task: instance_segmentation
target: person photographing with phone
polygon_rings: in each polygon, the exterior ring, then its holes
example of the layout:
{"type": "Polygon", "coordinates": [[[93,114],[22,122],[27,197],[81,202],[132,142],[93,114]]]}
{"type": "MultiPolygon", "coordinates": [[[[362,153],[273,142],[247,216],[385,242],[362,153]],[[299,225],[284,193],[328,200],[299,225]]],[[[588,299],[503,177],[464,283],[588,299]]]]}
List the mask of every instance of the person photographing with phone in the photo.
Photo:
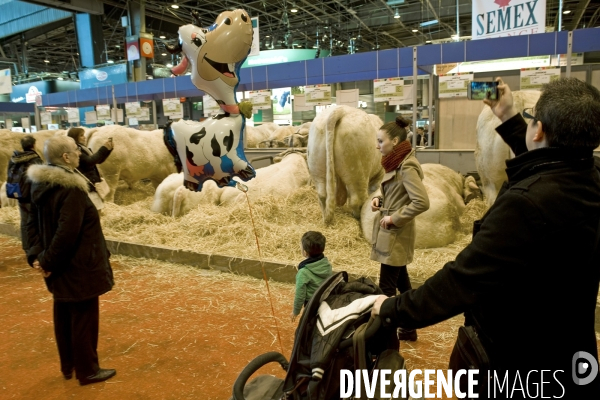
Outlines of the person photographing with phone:
{"type": "Polygon", "coordinates": [[[81,153],[78,171],[89,180],[90,191],[97,191],[102,200],[109,190],[108,185],[105,180],[101,177],[100,173],[97,167],[98,164],[102,164],[110,155],[113,149],[113,141],[111,136],[95,153],[90,149],[86,147],[86,140],[84,128],[73,127],[68,130],[67,135],[75,140],[81,153]]]}
{"type": "MultiPolygon", "coordinates": [[[[506,376],[514,383],[518,373],[527,389],[498,396],[499,386],[495,386],[496,398],[536,398],[532,384],[543,384],[543,396],[568,399],[585,398],[600,398],[600,377],[597,367],[598,354],[594,326],[596,305],[600,279],[600,160],[592,154],[600,143],[600,92],[591,85],[573,78],[562,78],[546,84],[534,108],[518,114],[509,86],[498,78],[499,100],[482,100],[503,123],[495,129],[517,156],[506,161],[508,178],[494,203],[481,220],[475,223],[472,242],[419,288],[391,298],[381,297],[376,300],[372,314],[380,315],[384,325],[416,329],[426,327],[464,312],[466,328],[473,330],[489,361],[486,367],[502,379],[506,376]],[[578,356],[587,356],[591,380],[583,385],[577,377],[586,368],[575,368],[578,356]],[[540,371],[551,371],[544,376],[540,371]]],[[[462,359],[461,343],[455,346],[451,359],[452,370],[479,366],[462,359]]],[[[479,385],[493,384],[480,374],[479,385]]],[[[485,391],[478,396],[487,399],[485,391]]]]}

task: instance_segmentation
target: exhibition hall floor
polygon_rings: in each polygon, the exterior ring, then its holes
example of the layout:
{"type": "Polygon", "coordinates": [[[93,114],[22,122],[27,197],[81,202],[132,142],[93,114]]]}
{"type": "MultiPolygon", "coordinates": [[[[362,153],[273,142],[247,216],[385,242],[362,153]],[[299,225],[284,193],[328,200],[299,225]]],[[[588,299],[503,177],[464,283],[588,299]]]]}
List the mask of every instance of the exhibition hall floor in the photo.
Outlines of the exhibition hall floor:
{"type": "MultiPolygon", "coordinates": [[[[117,376],[105,382],[81,387],[75,379],[65,381],[60,372],[53,332],[51,295],[47,292],[42,277],[27,265],[18,240],[0,234],[0,366],[0,398],[5,399],[185,399],[226,400],[230,398],[233,383],[240,371],[254,357],[267,351],[281,351],[264,283],[252,278],[201,270],[186,266],[122,257],[111,258],[116,282],[113,290],[100,298],[100,322],[99,351],[100,365],[105,368],[116,368],[117,376]]],[[[461,317],[419,331],[419,341],[412,343],[403,343],[401,352],[406,357],[409,369],[445,369],[461,317]]],[[[271,283],[270,287],[285,357],[290,356],[296,325],[289,320],[295,288],[291,284],[271,283]]],[[[273,366],[260,369],[259,374],[273,373],[283,377],[281,369],[273,366]]]]}

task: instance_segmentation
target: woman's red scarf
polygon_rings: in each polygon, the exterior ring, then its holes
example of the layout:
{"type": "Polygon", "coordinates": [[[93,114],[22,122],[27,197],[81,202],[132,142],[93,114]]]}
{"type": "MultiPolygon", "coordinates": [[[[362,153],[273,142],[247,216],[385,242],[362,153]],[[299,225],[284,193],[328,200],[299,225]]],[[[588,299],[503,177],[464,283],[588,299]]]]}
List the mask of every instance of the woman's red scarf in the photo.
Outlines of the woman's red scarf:
{"type": "Polygon", "coordinates": [[[396,169],[405,158],[411,151],[412,147],[409,141],[405,140],[396,145],[391,152],[386,155],[382,157],[381,163],[384,168],[386,173],[390,172],[396,169]]]}

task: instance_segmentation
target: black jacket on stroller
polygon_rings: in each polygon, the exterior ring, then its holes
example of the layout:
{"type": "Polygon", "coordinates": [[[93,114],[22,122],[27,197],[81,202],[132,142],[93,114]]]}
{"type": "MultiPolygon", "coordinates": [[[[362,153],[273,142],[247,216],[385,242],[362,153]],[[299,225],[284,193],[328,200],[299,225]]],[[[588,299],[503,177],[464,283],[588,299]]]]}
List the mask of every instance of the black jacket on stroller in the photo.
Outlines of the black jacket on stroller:
{"type": "MultiPolygon", "coordinates": [[[[369,320],[372,306],[375,300],[382,292],[369,278],[363,278],[349,283],[347,272],[340,272],[333,275],[322,283],[308,303],[302,316],[295,334],[294,346],[289,364],[283,355],[276,352],[267,353],[254,359],[241,373],[234,386],[233,400],[263,399],[327,400],[339,399],[340,389],[340,369],[355,369],[352,344],[352,336],[358,327],[369,320]],[[271,376],[260,376],[244,388],[247,379],[263,365],[272,361],[278,361],[287,372],[284,382],[271,376]],[[262,389],[259,381],[263,378],[262,389]]],[[[372,332],[367,332],[365,336],[371,339],[366,342],[367,361],[371,364],[386,347],[390,332],[378,325],[373,326],[372,332]]],[[[374,365],[368,365],[369,370],[374,365]]]]}

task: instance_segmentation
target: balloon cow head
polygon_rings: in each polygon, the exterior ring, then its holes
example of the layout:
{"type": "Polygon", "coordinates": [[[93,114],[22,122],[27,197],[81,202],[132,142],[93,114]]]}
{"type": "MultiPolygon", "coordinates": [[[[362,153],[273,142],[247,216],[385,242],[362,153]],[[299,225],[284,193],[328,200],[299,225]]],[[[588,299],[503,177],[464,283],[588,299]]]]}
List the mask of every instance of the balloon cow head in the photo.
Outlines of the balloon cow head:
{"type": "MultiPolygon", "coordinates": [[[[167,126],[164,133],[165,143],[175,158],[178,168],[183,168],[186,188],[200,191],[204,182],[209,179],[214,180],[219,187],[228,186],[235,186],[234,175],[245,181],[255,177],[255,171],[246,159],[243,150],[243,131],[245,123],[244,115],[251,117],[251,106],[248,102],[236,103],[235,90],[239,82],[239,69],[249,53],[252,42],[253,31],[250,18],[246,12],[240,9],[221,13],[211,27],[203,28],[192,24],[179,27],[179,45],[166,47],[172,53],[183,53],[182,61],[172,69],[173,74],[180,75],[191,69],[191,81],[196,87],[212,96],[222,109],[220,114],[201,122],[180,120],[167,126]]],[[[192,13],[199,26],[198,13],[192,13]]]]}

